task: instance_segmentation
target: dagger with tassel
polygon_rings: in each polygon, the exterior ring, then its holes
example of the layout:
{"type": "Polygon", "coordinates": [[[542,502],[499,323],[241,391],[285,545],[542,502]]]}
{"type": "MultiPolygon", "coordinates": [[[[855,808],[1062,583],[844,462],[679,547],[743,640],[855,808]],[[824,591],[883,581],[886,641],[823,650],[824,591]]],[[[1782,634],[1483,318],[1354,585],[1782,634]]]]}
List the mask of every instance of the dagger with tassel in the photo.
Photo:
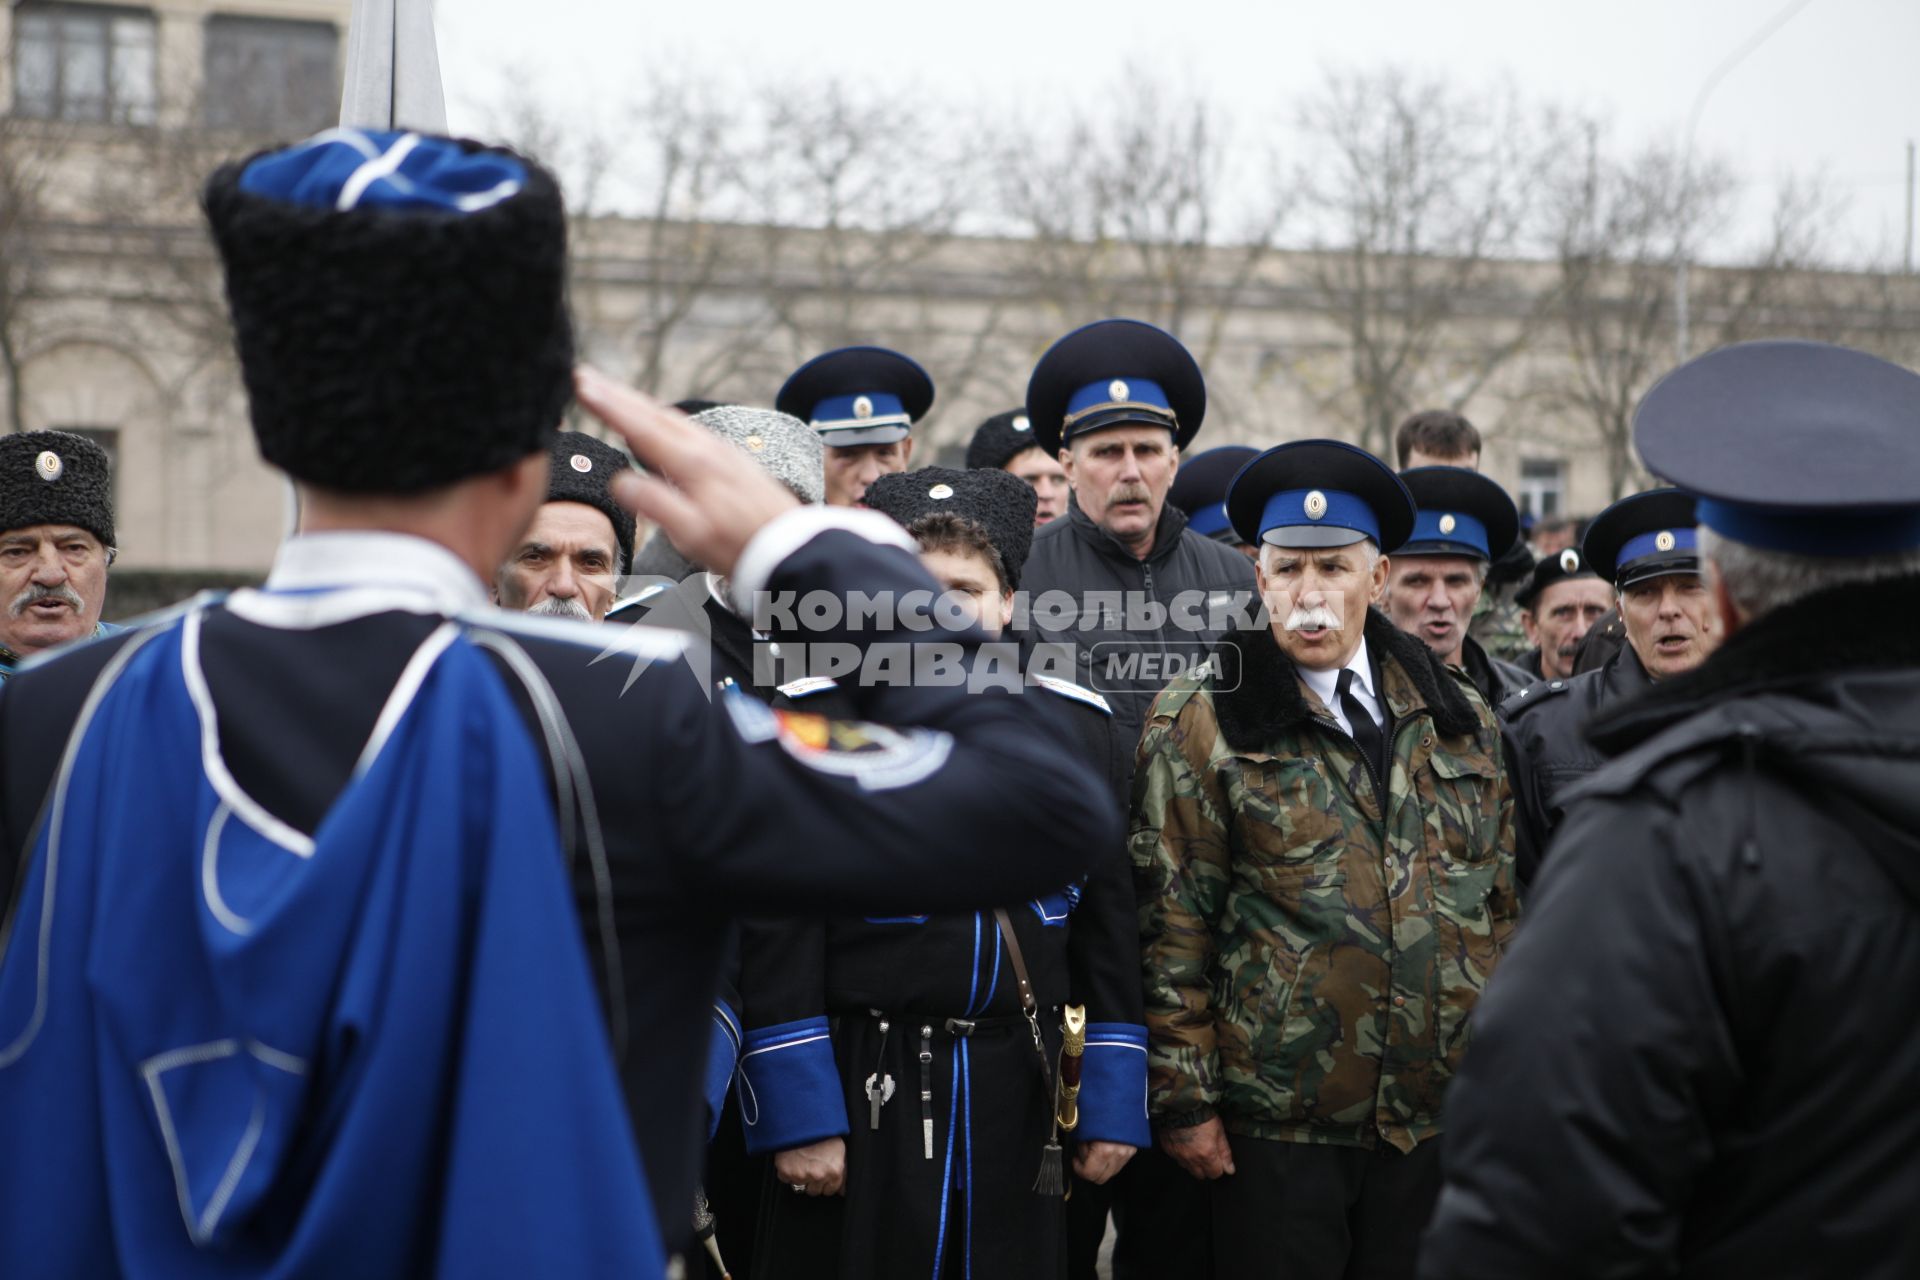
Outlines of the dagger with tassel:
{"type": "Polygon", "coordinates": [[[1042,1195],[1063,1196],[1066,1192],[1063,1150],[1059,1135],[1076,1130],[1079,1121],[1078,1096],[1080,1091],[1086,1035],[1086,1009],[1079,1005],[1064,1005],[1063,1009],[1062,1042],[1058,1062],[1056,1093],[1053,1109],[1051,1135],[1043,1150],[1041,1163],[1034,1190],[1042,1195]]]}

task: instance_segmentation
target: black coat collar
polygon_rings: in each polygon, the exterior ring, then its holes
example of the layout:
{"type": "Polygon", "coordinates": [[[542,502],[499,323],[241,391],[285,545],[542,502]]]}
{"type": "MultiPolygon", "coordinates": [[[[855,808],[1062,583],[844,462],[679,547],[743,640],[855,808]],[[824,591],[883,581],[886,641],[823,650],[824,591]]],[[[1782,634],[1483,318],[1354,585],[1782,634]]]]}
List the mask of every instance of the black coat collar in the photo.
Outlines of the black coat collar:
{"type": "MultiPolygon", "coordinates": [[[[1221,733],[1235,750],[1260,750],[1276,735],[1315,719],[1311,706],[1301,689],[1297,668],[1281,649],[1268,628],[1263,625],[1252,631],[1235,629],[1226,635],[1217,647],[1219,666],[1214,704],[1221,733]]],[[[1371,658],[1383,667],[1390,661],[1405,673],[1415,686],[1443,737],[1474,734],[1482,725],[1469,699],[1423,642],[1398,630],[1377,610],[1369,610],[1364,632],[1371,658]]]]}
{"type": "Polygon", "coordinates": [[[1073,532],[1103,555],[1136,566],[1143,563],[1159,564],[1172,554],[1179,544],[1188,523],[1185,514],[1168,502],[1164,502],[1156,527],[1153,548],[1143,560],[1135,556],[1126,546],[1091,519],[1080,507],[1076,498],[1070,494],[1069,509],[1066,517],[1073,532]]]}
{"type": "Polygon", "coordinates": [[[1840,673],[1920,668],[1920,635],[1910,623],[1920,612],[1920,575],[1866,584],[1850,584],[1819,592],[1781,608],[1738,631],[1696,670],[1654,683],[1642,693],[1597,714],[1588,731],[1589,738],[1606,752],[1617,754],[1708,707],[1741,696],[1808,685],[1840,673]]]}

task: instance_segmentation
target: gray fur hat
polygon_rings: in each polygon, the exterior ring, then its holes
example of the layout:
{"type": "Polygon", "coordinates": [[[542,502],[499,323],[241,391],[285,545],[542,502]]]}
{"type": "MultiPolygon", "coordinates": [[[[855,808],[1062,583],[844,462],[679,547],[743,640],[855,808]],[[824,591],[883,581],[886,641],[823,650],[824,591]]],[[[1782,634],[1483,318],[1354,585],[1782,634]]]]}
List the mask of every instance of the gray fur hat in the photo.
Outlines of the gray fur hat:
{"type": "Polygon", "coordinates": [[[816,505],[824,500],[824,454],[820,437],[812,427],[793,416],[773,410],[733,405],[721,405],[696,414],[692,419],[751,455],[760,465],[807,503],[816,505]]]}

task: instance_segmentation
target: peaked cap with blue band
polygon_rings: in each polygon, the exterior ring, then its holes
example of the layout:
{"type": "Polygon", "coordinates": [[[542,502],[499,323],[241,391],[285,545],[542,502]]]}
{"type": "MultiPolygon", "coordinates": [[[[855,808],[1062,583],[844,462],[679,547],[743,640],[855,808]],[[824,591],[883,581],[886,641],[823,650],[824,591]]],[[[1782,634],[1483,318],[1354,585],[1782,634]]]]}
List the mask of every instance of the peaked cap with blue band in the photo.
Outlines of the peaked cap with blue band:
{"type": "Polygon", "coordinates": [[[776,397],[775,408],[809,423],[830,447],[893,443],[908,437],[912,425],[927,413],[936,393],[931,378],[919,364],[898,352],[874,346],[854,346],[830,351],[807,362],[788,378],[776,397]]]}
{"type": "Polygon", "coordinates": [[[1492,561],[1509,552],[1519,534],[1519,516],[1513,500],[1497,482],[1479,472],[1455,466],[1431,466],[1402,471],[1400,478],[1414,497],[1417,509],[1413,532],[1394,554],[1401,556],[1457,556],[1492,561]]]}
{"type": "Polygon", "coordinates": [[[1370,537],[1383,553],[1399,548],[1413,531],[1416,509],[1412,495],[1394,471],[1371,453],[1343,441],[1305,440],[1275,446],[1258,455],[1239,472],[1228,489],[1227,510],[1233,527],[1247,544],[1305,548],[1345,546],[1370,537]]]}
{"type": "Polygon", "coordinates": [[[1052,454],[1079,436],[1108,427],[1127,425],[1161,426],[1171,431],[1176,447],[1185,448],[1198,432],[1207,406],[1204,379],[1192,356],[1176,338],[1151,324],[1131,319],[1108,319],[1084,326],[1057,340],[1036,365],[1028,385],[1025,404],[1037,444],[1052,454]]]}
{"type": "Polygon", "coordinates": [[[1217,538],[1224,534],[1238,542],[1227,514],[1225,501],[1228,487],[1236,474],[1260,452],[1251,446],[1227,445],[1204,451],[1182,460],[1166,500],[1187,516],[1189,529],[1203,536],[1217,538]]]}
{"type": "Polygon", "coordinates": [[[1607,508],[1591,522],[1583,540],[1581,553],[1595,574],[1621,588],[1661,576],[1699,573],[1696,528],[1696,504],[1694,495],[1675,488],[1663,488],[1628,496],[1607,508]]]}
{"type": "Polygon", "coordinates": [[[1648,469],[1698,495],[1698,521],[1733,541],[1766,550],[1820,557],[1873,556],[1920,548],[1920,374],[1857,350],[1809,341],[1759,341],[1726,347],[1691,360],[1666,375],[1641,401],[1634,418],[1634,441],[1648,469]]]}
{"type": "Polygon", "coordinates": [[[405,494],[423,491],[513,464],[549,446],[571,397],[574,344],[566,307],[566,214],[556,182],[539,166],[515,153],[460,139],[342,128],[217,169],[205,186],[204,205],[225,268],[226,290],[255,433],[263,459],[297,479],[341,492],[405,494]]]}

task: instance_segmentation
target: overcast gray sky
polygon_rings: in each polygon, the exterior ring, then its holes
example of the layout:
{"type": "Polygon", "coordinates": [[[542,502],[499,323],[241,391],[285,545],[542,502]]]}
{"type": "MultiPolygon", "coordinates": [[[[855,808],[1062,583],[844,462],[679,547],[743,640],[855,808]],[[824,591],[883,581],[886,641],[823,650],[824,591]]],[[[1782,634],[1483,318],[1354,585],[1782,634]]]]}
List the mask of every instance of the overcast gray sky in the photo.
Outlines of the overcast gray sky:
{"type": "MultiPolygon", "coordinates": [[[[1193,0],[1080,2],[996,0],[941,4],[840,0],[710,0],[700,3],[618,0],[438,0],[438,35],[453,129],[484,132],[487,107],[508,74],[527,75],[556,106],[577,111],[630,99],[653,65],[708,66],[724,79],[860,76],[905,94],[924,88],[964,110],[1001,108],[1013,101],[1036,113],[1107,90],[1119,66],[1162,67],[1178,82],[1201,84],[1231,110],[1242,131],[1284,127],[1292,97],[1317,87],[1324,68],[1361,69],[1388,64],[1446,74],[1468,87],[1510,77],[1529,95],[1604,113],[1628,142],[1679,136],[1709,74],[1782,8],[1786,0],[1623,0],[1580,5],[1557,0],[1351,0],[1193,0]]],[[[1906,144],[1920,137],[1920,0],[1813,0],[1720,83],[1704,105],[1694,145],[1727,158],[1756,192],[1787,173],[1820,174],[1850,202],[1839,257],[1898,255],[1904,238],[1906,144]]]]}

